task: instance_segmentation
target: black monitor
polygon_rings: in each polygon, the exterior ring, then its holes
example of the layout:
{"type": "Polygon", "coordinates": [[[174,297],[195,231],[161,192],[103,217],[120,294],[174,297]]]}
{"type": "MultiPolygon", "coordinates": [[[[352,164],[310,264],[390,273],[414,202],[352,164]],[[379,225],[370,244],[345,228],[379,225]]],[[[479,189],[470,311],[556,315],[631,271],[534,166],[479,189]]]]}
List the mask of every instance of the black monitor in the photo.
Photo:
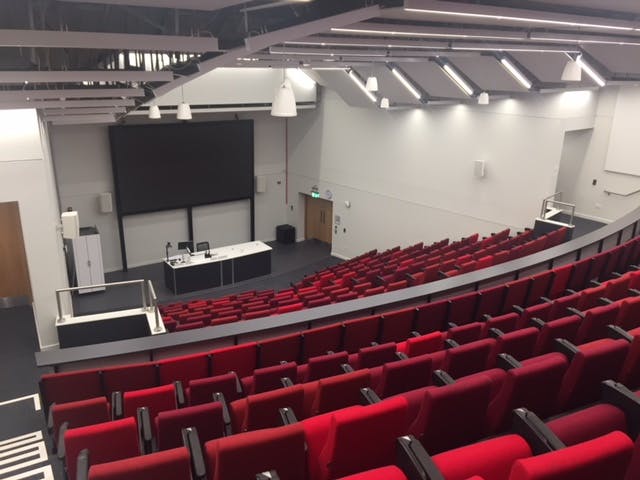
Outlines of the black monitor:
{"type": "Polygon", "coordinates": [[[178,242],[178,250],[187,250],[187,249],[192,252],[194,251],[193,246],[193,241],[184,241],[182,242],[178,242]]]}

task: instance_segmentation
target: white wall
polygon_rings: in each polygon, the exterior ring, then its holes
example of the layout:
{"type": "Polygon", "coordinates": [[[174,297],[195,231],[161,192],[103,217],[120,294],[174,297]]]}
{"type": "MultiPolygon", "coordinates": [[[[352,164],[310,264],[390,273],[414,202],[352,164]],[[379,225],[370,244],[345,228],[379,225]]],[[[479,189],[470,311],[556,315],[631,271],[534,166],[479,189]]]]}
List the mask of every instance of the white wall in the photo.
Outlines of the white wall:
{"type": "MultiPolygon", "coordinates": [[[[113,271],[122,269],[116,212],[105,214],[98,212],[98,195],[103,192],[114,192],[113,179],[107,126],[55,126],[51,129],[52,147],[62,208],[72,206],[78,210],[81,226],[97,226],[101,234],[105,271],[113,271]]],[[[285,151],[284,120],[275,118],[265,113],[238,114],[240,119],[253,118],[254,125],[255,174],[267,176],[267,192],[255,195],[255,235],[258,240],[269,241],[275,239],[275,226],[286,220],[284,180],[285,151]]],[[[167,241],[176,242],[187,239],[187,220],[185,210],[129,216],[124,218],[128,265],[132,267],[157,262],[164,256],[164,246],[167,241]]],[[[250,241],[249,228],[248,202],[234,202],[227,204],[194,208],[194,231],[196,240],[209,240],[213,246],[250,241]]],[[[220,120],[234,118],[230,114],[212,115],[194,115],[194,121],[220,120]]],[[[129,123],[147,122],[146,118],[134,118],[129,123]]],[[[165,117],[162,121],[175,121],[165,117]]]]}
{"type": "Polygon", "coordinates": [[[289,197],[295,211],[289,212],[289,221],[296,224],[299,237],[304,235],[303,209],[298,192],[307,192],[316,184],[322,194],[328,189],[333,193],[334,213],[341,216],[341,225],[333,240],[333,253],[349,258],[371,248],[382,248],[421,241],[431,242],[446,237],[457,238],[477,231],[484,234],[506,227],[517,229],[532,225],[543,198],[552,193],[555,186],[565,130],[592,127],[596,104],[594,95],[586,92],[580,100],[564,95],[540,95],[524,100],[507,99],[493,102],[488,107],[462,105],[395,111],[386,111],[348,107],[334,92],[326,91],[319,110],[301,113],[290,125],[290,142],[289,197]],[[473,162],[476,158],[487,162],[487,176],[481,180],[473,176],[473,162]],[[345,207],[344,200],[351,201],[351,209],[345,207]]]}
{"type": "Polygon", "coordinates": [[[40,347],[45,348],[53,346],[58,342],[54,325],[56,314],[55,289],[68,287],[65,268],[62,239],[57,227],[59,223],[59,211],[46,129],[39,124],[36,110],[0,110],[0,198],[0,202],[18,201],[33,298],[33,306],[40,347]]]}
{"type": "Polygon", "coordinates": [[[630,111],[624,105],[640,103],[640,87],[607,87],[601,90],[592,138],[582,167],[576,178],[575,199],[577,207],[577,214],[598,220],[609,222],[636,208],[640,199],[640,192],[628,197],[606,194],[605,189],[624,194],[640,189],[640,177],[605,170],[609,151],[625,152],[632,161],[637,163],[637,151],[634,139],[615,132],[615,125],[638,125],[638,111],[630,111]],[[592,186],[593,179],[597,181],[596,185],[592,186]]]}

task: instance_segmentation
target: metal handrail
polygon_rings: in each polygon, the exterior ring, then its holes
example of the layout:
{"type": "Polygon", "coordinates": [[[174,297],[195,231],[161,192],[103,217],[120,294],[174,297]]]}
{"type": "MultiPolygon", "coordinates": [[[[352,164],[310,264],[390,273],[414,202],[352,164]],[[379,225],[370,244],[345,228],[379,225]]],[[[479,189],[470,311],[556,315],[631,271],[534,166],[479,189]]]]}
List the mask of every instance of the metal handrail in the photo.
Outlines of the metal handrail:
{"type": "Polygon", "coordinates": [[[546,208],[546,202],[550,200],[558,195],[561,195],[562,193],[563,192],[559,191],[553,194],[546,197],[542,200],[542,203],[540,217],[544,217],[545,212],[546,208]]]}
{"type": "Polygon", "coordinates": [[[541,209],[540,218],[547,220],[546,215],[549,205],[560,207],[568,207],[570,214],[569,226],[573,226],[573,221],[575,214],[575,204],[552,199],[555,197],[562,194],[562,192],[557,192],[543,199],[541,209]]]}
{"type": "MultiPolygon", "coordinates": [[[[116,282],[90,285],[86,285],[74,287],[69,287],[56,290],[56,298],[59,321],[64,323],[64,314],[61,299],[61,294],[64,293],[77,291],[89,288],[106,288],[124,286],[135,285],[139,284],[141,288],[141,296],[142,308],[147,311],[151,303],[152,296],[149,292],[149,288],[146,282],[152,282],[141,279],[139,280],[133,280],[116,282]]],[[[153,297],[155,300],[156,312],[157,310],[157,298],[153,290],[153,297]]],[[[150,289],[153,289],[152,284],[150,289]]]]}
{"type": "Polygon", "coordinates": [[[150,298],[150,308],[153,308],[154,312],[155,322],[154,332],[159,332],[162,330],[160,326],[160,319],[157,296],[154,288],[152,283],[149,279],[147,282],[147,288],[150,298]]]}
{"type": "Polygon", "coordinates": [[[633,195],[640,192],[640,189],[635,190],[631,192],[624,194],[618,192],[610,191],[605,189],[604,192],[605,193],[608,195],[615,195],[619,196],[626,197],[633,195]]]}

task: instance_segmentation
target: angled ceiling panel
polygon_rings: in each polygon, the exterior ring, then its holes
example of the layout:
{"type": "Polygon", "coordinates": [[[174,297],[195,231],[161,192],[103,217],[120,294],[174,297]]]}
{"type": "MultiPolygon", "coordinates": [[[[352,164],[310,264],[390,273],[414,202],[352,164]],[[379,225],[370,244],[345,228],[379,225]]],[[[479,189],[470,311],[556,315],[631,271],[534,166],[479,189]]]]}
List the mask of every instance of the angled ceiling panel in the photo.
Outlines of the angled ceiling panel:
{"type": "Polygon", "coordinates": [[[419,105],[422,103],[406,90],[386,66],[379,65],[372,69],[365,67],[361,67],[358,71],[363,77],[371,74],[372,73],[377,77],[379,85],[379,97],[388,97],[391,103],[412,104],[419,105]]]}
{"type": "MultiPolygon", "coordinates": [[[[541,81],[548,83],[557,83],[561,82],[561,76],[568,59],[566,55],[559,53],[518,52],[514,52],[512,56],[541,81]]],[[[567,85],[573,87],[592,87],[597,85],[584,73],[580,82],[568,82],[567,85]]]]}
{"type": "Polygon", "coordinates": [[[317,70],[316,72],[323,80],[330,89],[335,91],[349,105],[357,107],[365,107],[370,108],[373,106],[373,102],[362,92],[343,70],[317,70]]]}
{"type": "Polygon", "coordinates": [[[460,99],[468,99],[469,97],[464,94],[441,69],[435,62],[430,62],[412,63],[406,63],[402,64],[402,69],[432,97],[438,97],[460,99]]]}
{"type": "Polygon", "coordinates": [[[585,51],[591,55],[605,66],[610,71],[615,74],[625,74],[640,75],[640,47],[636,46],[608,45],[587,45],[583,47],[585,51]]]}
{"type": "Polygon", "coordinates": [[[452,63],[456,66],[484,91],[502,91],[525,92],[526,90],[508,73],[504,69],[494,57],[490,56],[477,56],[479,57],[459,58],[452,59],[452,63]]]}

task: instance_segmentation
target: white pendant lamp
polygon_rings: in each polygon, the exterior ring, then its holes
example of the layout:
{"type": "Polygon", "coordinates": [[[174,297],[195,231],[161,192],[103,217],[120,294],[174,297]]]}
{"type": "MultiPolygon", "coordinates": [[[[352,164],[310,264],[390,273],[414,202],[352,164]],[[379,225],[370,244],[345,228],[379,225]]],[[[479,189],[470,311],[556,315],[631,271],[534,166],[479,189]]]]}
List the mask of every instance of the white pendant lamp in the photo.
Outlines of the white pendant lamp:
{"type": "Polygon", "coordinates": [[[377,77],[373,76],[369,76],[366,81],[366,85],[365,87],[367,91],[373,92],[377,92],[379,89],[377,77]]]}
{"type": "Polygon", "coordinates": [[[152,105],[149,107],[148,118],[150,119],[154,119],[154,120],[162,118],[161,117],[161,113],[158,105],[152,105]]]}
{"type": "Polygon", "coordinates": [[[184,101],[184,90],[181,86],[182,102],[178,105],[177,114],[177,120],[192,120],[192,115],[190,105],[184,101]]]}
{"type": "Polygon", "coordinates": [[[570,59],[565,66],[562,73],[561,78],[562,81],[571,82],[576,82],[581,81],[581,77],[582,69],[579,63],[575,59],[570,59]]]}
{"type": "Polygon", "coordinates": [[[478,96],[478,104],[481,105],[488,105],[489,103],[489,94],[486,92],[481,92],[478,96]]]}
{"type": "Polygon", "coordinates": [[[296,101],[289,79],[285,79],[277,90],[272,104],[271,115],[277,117],[293,117],[297,116],[296,101]]]}
{"type": "Polygon", "coordinates": [[[387,97],[383,97],[381,100],[380,104],[380,108],[384,109],[388,109],[390,105],[389,99],[387,97]]]}

